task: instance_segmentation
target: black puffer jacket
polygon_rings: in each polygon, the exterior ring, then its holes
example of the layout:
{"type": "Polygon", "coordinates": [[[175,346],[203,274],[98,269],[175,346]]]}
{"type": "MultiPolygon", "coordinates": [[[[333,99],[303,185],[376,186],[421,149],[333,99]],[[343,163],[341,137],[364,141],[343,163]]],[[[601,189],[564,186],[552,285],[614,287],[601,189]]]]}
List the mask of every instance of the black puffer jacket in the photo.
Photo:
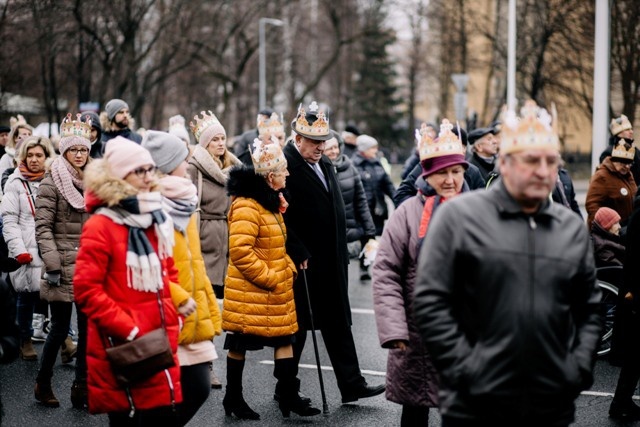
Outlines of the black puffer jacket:
{"type": "Polygon", "coordinates": [[[375,238],[376,230],[368,206],[367,199],[358,170],[353,165],[352,161],[345,154],[340,154],[338,158],[332,162],[335,168],[345,206],[345,211],[347,230],[347,242],[357,241],[365,237],[375,238]]]}
{"type": "Polygon", "coordinates": [[[383,226],[384,220],[388,218],[388,210],[384,195],[392,199],[395,193],[395,188],[389,176],[378,158],[370,159],[366,159],[358,152],[352,158],[353,164],[360,174],[370,212],[376,227],[376,235],[381,235],[383,226]]]}

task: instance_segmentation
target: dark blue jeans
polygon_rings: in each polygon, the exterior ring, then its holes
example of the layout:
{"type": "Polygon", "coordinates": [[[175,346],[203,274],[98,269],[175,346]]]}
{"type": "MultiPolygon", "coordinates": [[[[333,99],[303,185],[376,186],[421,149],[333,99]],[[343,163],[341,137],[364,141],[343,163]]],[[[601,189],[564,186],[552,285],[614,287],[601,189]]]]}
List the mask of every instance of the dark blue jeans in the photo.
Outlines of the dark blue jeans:
{"type": "Polygon", "coordinates": [[[32,324],[35,305],[40,301],[40,295],[38,290],[34,292],[17,292],[16,314],[17,322],[19,326],[21,341],[29,340],[33,335],[33,329],[32,324]]]}
{"type": "Polygon", "coordinates": [[[68,335],[70,325],[73,306],[73,302],[68,302],[54,301],[49,304],[51,314],[50,321],[51,328],[44,345],[42,354],[40,370],[38,374],[38,381],[49,381],[53,373],[53,368],[55,364],[59,350],[68,335]]]}

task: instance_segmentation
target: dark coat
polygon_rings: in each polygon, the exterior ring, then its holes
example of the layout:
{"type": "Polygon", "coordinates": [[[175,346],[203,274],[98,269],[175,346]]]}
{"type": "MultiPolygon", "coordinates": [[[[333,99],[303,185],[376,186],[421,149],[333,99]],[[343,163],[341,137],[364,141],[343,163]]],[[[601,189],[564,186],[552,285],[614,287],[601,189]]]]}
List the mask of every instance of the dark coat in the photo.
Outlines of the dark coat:
{"type": "Polygon", "coordinates": [[[560,203],[568,207],[575,212],[582,218],[582,214],[578,203],[575,198],[575,191],[572,180],[568,171],[564,168],[560,168],[558,172],[558,176],[561,184],[563,193],[560,193],[560,190],[557,185],[552,192],[552,198],[554,202],[560,203]]]}
{"type": "MultiPolygon", "coordinates": [[[[418,163],[401,183],[397,189],[393,197],[393,201],[396,208],[404,201],[417,194],[418,187],[422,186],[422,182],[426,183],[422,177],[422,167],[418,163]]],[[[464,178],[470,190],[474,190],[480,188],[484,189],[486,184],[477,166],[469,163],[469,167],[465,171],[464,178]]],[[[424,190],[422,194],[427,194],[424,190]]]]}
{"type": "Polygon", "coordinates": [[[251,166],[252,164],[251,155],[249,149],[250,144],[253,143],[254,139],[258,137],[258,132],[257,127],[244,132],[239,136],[234,144],[234,149],[233,151],[235,155],[243,164],[251,166]]]}
{"type": "Polygon", "coordinates": [[[420,159],[417,150],[414,150],[404,163],[402,171],[400,176],[402,181],[412,172],[416,165],[420,165],[420,159]]]}
{"type": "Polygon", "coordinates": [[[497,162],[490,162],[480,157],[474,150],[467,160],[468,162],[477,166],[483,178],[486,182],[489,175],[495,168],[497,162]]]}
{"type": "Polygon", "coordinates": [[[327,157],[323,156],[319,163],[329,187],[328,192],[314,171],[302,157],[292,142],[288,142],[283,150],[287,159],[290,176],[286,179],[289,196],[289,206],[284,216],[288,233],[287,252],[298,267],[303,260],[309,259],[306,273],[301,270],[294,284],[294,290],[299,326],[303,329],[311,329],[309,312],[305,288],[305,275],[307,280],[313,314],[314,327],[351,325],[351,313],[348,295],[348,266],[349,258],[346,240],[346,223],[344,209],[344,204],[332,163],[327,157]]]}
{"type": "Polygon", "coordinates": [[[350,159],[341,153],[338,158],[333,162],[336,170],[345,207],[345,211],[347,231],[347,242],[351,242],[358,241],[365,237],[374,238],[376,234],[375,226],[368,206],[366,197],[359,173],[353,165],[350,159]]]}
{"type": "Polygon", "coordinates": [[[356,153],[352,158],[353,164],[360,174],[370,212],[376,226],[376,235],[381,235],[384,222],[388,217],[389,214],[387,204],[385,199],[385,195],[392,199],[396,191],[391,179],[385,170],[378,158],[370,159],[364,158],[360,153],[356,153]]]}
{"type": "Polygon", "coordinates": [[[620,236],[611,233],[607,230],[604,230],[597,222],[593,222],[591,229],[591,236],[594,248],[594,257],[597,268],[608,266],[622,266],[624,262],[625,252],[625,247],[620,236]]]}
{"type": "Polygon", "coordinates": [[[102,134],[101,138],[102,146],[102,153],[104,154],[108,141],[118,136],[120,136],[135,142],[141,144],[142,140],[142,136],[128,128],[120,130],[105,130],[102,134]]]}

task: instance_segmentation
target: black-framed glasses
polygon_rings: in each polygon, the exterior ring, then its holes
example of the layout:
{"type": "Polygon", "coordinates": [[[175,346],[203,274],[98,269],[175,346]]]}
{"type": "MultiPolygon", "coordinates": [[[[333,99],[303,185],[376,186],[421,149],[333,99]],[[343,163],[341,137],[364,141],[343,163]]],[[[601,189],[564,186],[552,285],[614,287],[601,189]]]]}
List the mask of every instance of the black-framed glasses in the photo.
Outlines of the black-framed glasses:
{"type": "Polygon", "coordinates": [[[151,166],[147,168],[138,168],[133,171],[137,177],[142,178],[144,178],[146,174],[154,175],[156,172],[157,168],[155,166],[151,166]]]}
{"type": "Polygon", "coordinates": [[[78,154],[85,155],[89,154],[89,150],[85,148],[70,148],[68,151],[74,156],[78,154]]]}

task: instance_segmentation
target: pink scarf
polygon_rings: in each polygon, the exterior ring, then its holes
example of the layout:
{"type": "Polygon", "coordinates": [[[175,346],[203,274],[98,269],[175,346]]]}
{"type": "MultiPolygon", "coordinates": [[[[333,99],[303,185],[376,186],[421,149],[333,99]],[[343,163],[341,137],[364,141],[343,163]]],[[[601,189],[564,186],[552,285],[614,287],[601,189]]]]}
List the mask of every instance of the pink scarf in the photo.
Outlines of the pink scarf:
{"type": "Polygon", "coordinates": [[[78,189],[82,190],[84,185],[79,173],[63,156],[59,156],[52,162],[50,170],[54,183],[64,198],[72,207],[81,212],[85,212],[85,204],[83,195],[78,189]]]}

